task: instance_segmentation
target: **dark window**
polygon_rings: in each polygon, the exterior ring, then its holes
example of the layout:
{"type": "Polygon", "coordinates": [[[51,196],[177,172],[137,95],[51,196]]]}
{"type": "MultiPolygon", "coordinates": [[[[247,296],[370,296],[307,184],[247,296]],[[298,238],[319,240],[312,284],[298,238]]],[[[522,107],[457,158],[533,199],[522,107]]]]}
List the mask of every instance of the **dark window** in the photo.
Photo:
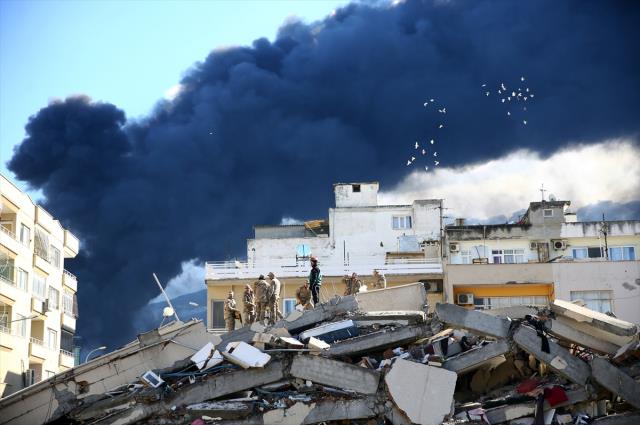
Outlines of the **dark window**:
{"type": "Polygon", "coordinates": [[[352,185],[352,188],[353,192],[360,192],[361,190],[361,185],[359,184],[356,184],[352,185]]]}
{"type": "Polygon", "coordinates": [[[600,248],[598,247],[589,247],[588,250],[588,257],[591,258],[598,258],[602,257],[602,252],[600,248]]]}
{"type": "Polygon", "coordinates": [[[212,328],[225,328],[224,313],[224,301],[219,301],[213,300],[211,301],[212,321],[212,328]]]}
{"type": "Polygon", "coordinates": [[[61,334],[61,349],[71,353],[73,353],[74,349],[74,341],[73,343],[74,334],[64,329],[62,329],[61,334]]]}

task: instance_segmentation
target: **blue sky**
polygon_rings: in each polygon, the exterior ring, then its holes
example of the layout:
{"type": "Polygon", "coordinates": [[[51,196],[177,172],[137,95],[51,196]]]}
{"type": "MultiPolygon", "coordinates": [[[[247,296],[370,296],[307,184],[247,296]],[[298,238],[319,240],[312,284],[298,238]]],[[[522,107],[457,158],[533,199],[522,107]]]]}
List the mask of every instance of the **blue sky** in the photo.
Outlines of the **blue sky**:
{"type": "Polygon", "coordinates": [[[320,1],[92,1],[24,1],[2,0],[0,7],[0,171],[25,188],[5,166],[15,146],[23,140],[26,121],[53,98],[62,98],[75,94],[87,94],[95,100],[113,103],[126,112],[128,119],[146,114],[168,89],[178,83],[183,73],[197,61],[203,60],[211,50],[227,46],[248,45],[259,37],[274,38],[280,25],[294,16],[307,23],[322,18],[347,1],[332,0],[320,1]]]}

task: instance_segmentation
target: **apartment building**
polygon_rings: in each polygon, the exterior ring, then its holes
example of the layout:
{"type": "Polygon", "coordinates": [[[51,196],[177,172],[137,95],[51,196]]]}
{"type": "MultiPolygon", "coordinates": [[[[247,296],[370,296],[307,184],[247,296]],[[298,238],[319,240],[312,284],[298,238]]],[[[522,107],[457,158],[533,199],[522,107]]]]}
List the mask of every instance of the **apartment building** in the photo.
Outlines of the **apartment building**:
{"type": "Polygon", "coordinates": [[[517,305],[545,305],[554,298],[585,302],[588,307],[606,313],[612,313],[624,320],[640,323],[640,309],[636,308],[640,300],[640,262],[636,259],[640,241],[640,220],[619,221],[577,222],[575,214],[570,211],[570,201],[551,200],[532,203],[520,221],[512,224],[488,225],[465,225],[464,220],[457,220],[455,225],[446,226],[446,245],[443,253],[446,264],[445,291],[447,301],[480,309],[487,309],[517,305]]]}
{"type": "Polygon", "coordinates": [[[0,396],[4,397],[74,366],[73,343],[77,317],[77,278],[64,269],[64,259],[76,257],[79,249],[79,241],[43,208],[33,203],[29,196],[22,192],[5,177],[0,174],[0,390],[0,396]]]}
{"type": "Polygon", "coordinates": [[[371,283],[373,270],[378,270],[386,276],[388,287],[420,281],[427,287],[430,306],[442,300],[442,284],[443,278],[441,260],[442,200],[416,200],[406,205],[378,205],[379,184],[375,182],[361,183],[339,183],[334,185],[335,207],[329,209],[327,218],[290,225],[260,225],[254,227],[254,237],[247,240],[246,258],[241,261],[212,261],[205,264],[205,279],[207,287],[208,324],[210,328],[224,328],[223,303],[229,290],[235,291],[237,301],[241,303],[241,294],[246,283],[252,284],[259,276],[274,272],[283,284],[284,298],[280,307],[283,312],[290,312],[295,306],[295,290],[307,279],[310,269],[309,256],[317,256],[324,277],[321,297],[329,298],[344,291],[342,279],[345,274],[357,273],[365,283],[371,283]]]}

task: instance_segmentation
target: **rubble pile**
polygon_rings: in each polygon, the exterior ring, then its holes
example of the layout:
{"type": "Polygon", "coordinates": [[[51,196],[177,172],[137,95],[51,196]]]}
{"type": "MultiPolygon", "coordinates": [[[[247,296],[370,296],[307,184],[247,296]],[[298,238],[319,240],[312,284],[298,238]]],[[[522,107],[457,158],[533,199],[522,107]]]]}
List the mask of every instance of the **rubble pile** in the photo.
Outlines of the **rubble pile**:
{"type": "MultiPolygon", "coordinates": [[[[549,308],[515,307],[502,310],[476,311],[449,304],[436,304],[434,313],[427,315],[424,288],[417,284],[332,299],[310,311],[295,311],[271,327],[255,324],[221,335],[205,334],[206,343],[191,348],[190,355],[171,359],[169,353],[159,354],[171,347],[189,346],[179,339],[195,329],[194,324],[180,324],[168,331],[139,336],[136,348],[102,364],[82,393],[80,377],[91,372],[77,371],[49,383],[50,394],[42,391],[22,395],[22,400],[45,406],[47,394],[56,401],[42,421],[51,423],[256,424],[496,424],[530,425],[640,424],[640,348],[638,326],[558,299],[549,308]],[[127,381],[128,371],[138,371],[137,379],[127,381]],[[119,381],[122,385],[106,388],[105,384],[119,381]],[[157,366],[142,373],[151,363],[157,366]]],[[[15,408],[0,423],[27,423],[15,408]]],[[[0,409],[9,405],[2,399],[0,409]]]]}

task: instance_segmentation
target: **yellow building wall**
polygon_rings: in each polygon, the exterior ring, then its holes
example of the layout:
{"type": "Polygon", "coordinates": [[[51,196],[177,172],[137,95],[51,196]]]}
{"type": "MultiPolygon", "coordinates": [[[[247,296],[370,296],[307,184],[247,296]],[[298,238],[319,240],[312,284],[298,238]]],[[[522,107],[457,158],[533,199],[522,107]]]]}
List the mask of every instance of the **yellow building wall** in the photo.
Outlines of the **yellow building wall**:
{"type": "Polygon", "coordinates": [[[461,293],[472,293],[476,298],[489,297],[501,297],[524,296],[546,296],[551,302],[554,298],[554,288],[553,283],[541,283],[539,284],[521,284],[469,285],[455,285],[453,288],[454,300],[457,300],[457,295],[461,293]]]}

